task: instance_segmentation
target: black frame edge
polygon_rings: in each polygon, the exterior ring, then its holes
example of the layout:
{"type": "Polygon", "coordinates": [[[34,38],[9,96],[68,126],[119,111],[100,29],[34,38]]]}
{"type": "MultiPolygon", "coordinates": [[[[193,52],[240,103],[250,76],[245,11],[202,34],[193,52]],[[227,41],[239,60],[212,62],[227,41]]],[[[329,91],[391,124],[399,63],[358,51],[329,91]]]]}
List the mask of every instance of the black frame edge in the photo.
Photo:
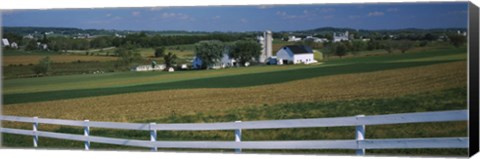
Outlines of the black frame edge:
{"type": "Polygon", "coordinates": [[[480,105],[479,100],[480,96],[479,95],[479,9],[476,5],[469,1],[468,12],[469,12],[468,19],[468,38],[469,67],[469,80],[468,84],[469,88],[469,98],[468,104],[469,108],[469,155],[470,157],[478,153],[479,149],[479,109],[480,105]]]}

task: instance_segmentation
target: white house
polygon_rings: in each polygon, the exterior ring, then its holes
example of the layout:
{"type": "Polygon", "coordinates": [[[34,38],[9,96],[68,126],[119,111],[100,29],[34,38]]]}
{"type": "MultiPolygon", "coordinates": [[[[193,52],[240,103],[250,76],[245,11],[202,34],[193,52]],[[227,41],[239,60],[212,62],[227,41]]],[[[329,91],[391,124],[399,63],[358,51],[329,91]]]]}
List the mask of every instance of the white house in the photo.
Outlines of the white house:
{"type": "Polygon", "coordinates": [[[3,38],[1,42],[2,47],[9,46],[10,46],[10,44],[8,40],[9,39],[3,38]]]}
{"type": "Polygon", "coordinates": [[[333,37],[333,42],[348,41],[349,39],[349,32],[347,31],[344,33],[338,33],[338,34],[334,32],[333,37]]]}
{"type": "MultiPolygon", "coordinates": [[[[236,65],[236,60],[232,58],[229,56],[230,48],[226,47],[225,47],[222,53],[222,58],[218,61],[213,64],[212,64],[207,68],[216,69],[224,68],[228,67],[232,67],[236,65]]],[[[192,62],[192,68],[195,69],[201,69],[203,63],[201,59],[197,56],[196,55],[192,62]]]]}
{"type": "Polygon", "coordinates": [[[18,49],[18,44],[16,42],[12,42],[10,45],[11,48],[18,49]]]}
{"type": "Polygon", "coordinates": [[[22,38],[29,39],[34,39],[34,36],[31,34],[29,34],[25,36],[22,38]]]}
{"type": "Polygon", "coordinates": [[[309,47],[308,46],[292,45],[282,47],[277,53],[276,56],[278,62],[276,63],[281,64],[289,64],[287,63],[300,64],[302,63],[307,64],[315,63],[317,62],[314,58],[313,50],[309,47]]]}
{"type": "Polygon", "coordinates": [[[221,60],[221,66],[222,68],[231,67],[235,66],[236,62],[236,60],[230,57],[227,52],[224,52],[221,60]]]}

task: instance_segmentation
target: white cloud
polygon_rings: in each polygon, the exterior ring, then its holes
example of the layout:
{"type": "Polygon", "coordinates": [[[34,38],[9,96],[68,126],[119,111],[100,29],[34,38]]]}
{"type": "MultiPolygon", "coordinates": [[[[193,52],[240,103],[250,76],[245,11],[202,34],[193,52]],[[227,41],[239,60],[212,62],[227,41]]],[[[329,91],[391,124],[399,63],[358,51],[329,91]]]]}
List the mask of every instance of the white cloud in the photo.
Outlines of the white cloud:
{"type": "Polygon", "coordinates": [[[334,15],[326,15],[321,18],[325,19],[330,19],[334,18],[334,15]]]}
{"type": "Polygon", "coordinates": [[[276,15],[282,16],[286,16],[288,14],[284,11],[278,11],[277,10],[276,15]]]}
{"type": "Polygon", "coordinates": [[[161,18],[166,19],[170,18],[175,19],[179,19],[186,20],[192,18],[189,15],[181,13],[171,13],[165,12],[161,14],[161,18]]]}
{"type": "Polygon", "coordinates": [[[249,21],[245,18],[241,18],[240,21],[242,23],[247,23],[249,21]]]}
{"type": "Polygon", "coordinates": [[[322,12],[333,12],[336,10],[333,8],[320,8],[319,11],[322,12]]]}
{"type": "Polygon", "coordinates": [[[400,10],[397,8],[389,8],[388,7],[387,12],[397,12],[400,10]]]}
{"type": "Polygon", "coordinates": [[[368,13],[368,16],[383,16],[384,14],[384,12],[374,11],[376,12],[372,12],[368,13]]]}
{"type": "Polygon", "coordinates": [[[148,10],[152,11],[157,11],[162,10],[166,7],[153,7],[148,10]]]}
{"type": "Polygon", "coordinates": [[[309,14],[311,13],[307,10],[304,10],[303,13],[304,14],[298,15],[289,14],[284,11],[277,11],[276,14],[277,15],[287,19],[300,18],[305,18],[309,16],[311,16],[314,14],[309,14]]]}
{"type": "Polygon", "coordinates": [[[256,8],[261,9],[265,9],[272,8],[275,6],[271,5],[261,5],[256,8]]]}
{"type": "Polygon", "coordinates": [[[351,15],[347,17],[350,19],[357,19],[362,17],[358,15],[357,15],[351,15]]]}
{"type": "Polygon", "coordinates": [[[135,11],[130,14],[133,16],[140,16],[141,13],[139,11],[135,11]]]}

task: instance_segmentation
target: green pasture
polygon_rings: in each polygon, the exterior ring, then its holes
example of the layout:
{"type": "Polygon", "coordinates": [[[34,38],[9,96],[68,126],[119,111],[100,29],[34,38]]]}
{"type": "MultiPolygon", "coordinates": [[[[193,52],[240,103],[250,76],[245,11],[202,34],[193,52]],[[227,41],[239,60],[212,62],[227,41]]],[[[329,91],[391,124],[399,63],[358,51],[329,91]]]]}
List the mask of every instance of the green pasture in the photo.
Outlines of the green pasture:
{"type": "Polygon", "coordinates": [[[110,73],[98,75],[81,75],[18,79],[12,80],[4,80],[3,94],[4,104],[22,103],[76,98],[117,94],[150,91],[177,89],[206,88],[226,88],[243,87],[279,83],[303,79],[332,75],[378,71],[392,69],[420,66],[464,60],[466,59],[466,48],[452,48],[448,49],[434,50],[402,54],[391,54],[380,56],[367,56],[354,58],[334,59],[327,61],[322,64],[312,65],[259,66],[254,67],[199,71],[181,71],[172,73],[164,72],[138,72],[110,73]],[[30,98],[23,98],[28,95],[30,98]]]}

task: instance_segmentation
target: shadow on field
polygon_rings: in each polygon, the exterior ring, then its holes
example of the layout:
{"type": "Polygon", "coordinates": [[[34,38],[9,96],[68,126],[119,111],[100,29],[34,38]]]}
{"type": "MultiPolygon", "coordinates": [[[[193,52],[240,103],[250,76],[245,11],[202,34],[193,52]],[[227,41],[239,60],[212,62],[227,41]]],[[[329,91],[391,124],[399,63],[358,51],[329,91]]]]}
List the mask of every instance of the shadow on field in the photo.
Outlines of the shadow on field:
{"type": "Polygon", "coordinates": [[[181,89],[206,88],[230,88],[254,86],[269,84],[273,84],[323,76],[343,74],[354,73],[360,73],[385,70],[391,69],[412,67],[429,65],[441,63],[457,61],[458,60],[449,60],[447,61],[415,62],[385,63],[361,63],[346,65],[341,65],[325,67],[319,67],[273,72],[248,74],[209,78],[191,80],[167,83],[151,84],[123,87],[70,90],[54,91],[28,93],[8,94],[3,95],[4,104],[11,104],[46,101],[77,98],[99,96],[113,95],[117,94],[164,90],[181,89]]]}

